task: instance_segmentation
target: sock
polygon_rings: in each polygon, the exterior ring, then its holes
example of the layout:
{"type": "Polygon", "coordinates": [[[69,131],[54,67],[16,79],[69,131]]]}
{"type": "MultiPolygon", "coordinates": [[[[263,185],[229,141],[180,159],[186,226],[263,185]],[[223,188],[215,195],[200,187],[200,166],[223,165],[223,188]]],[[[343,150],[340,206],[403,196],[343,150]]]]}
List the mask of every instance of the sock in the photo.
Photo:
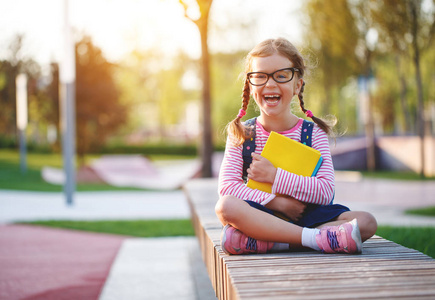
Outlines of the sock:
{"type": "Polygon", "coordinates": [[[305,228],[304,226],[302,233],[301,240],[302,246],[311,248],[312,249],[319,251],[321,250],[316,241],[316,235],[320,233],[320,230],[316,228],[305,228]]]}
{"type": "Polygon", "coordinates": [[[287,243],[274,243],[274,244],[271,250],[273,252],[278,252],[289,251],[289,244],[287,243]]]}

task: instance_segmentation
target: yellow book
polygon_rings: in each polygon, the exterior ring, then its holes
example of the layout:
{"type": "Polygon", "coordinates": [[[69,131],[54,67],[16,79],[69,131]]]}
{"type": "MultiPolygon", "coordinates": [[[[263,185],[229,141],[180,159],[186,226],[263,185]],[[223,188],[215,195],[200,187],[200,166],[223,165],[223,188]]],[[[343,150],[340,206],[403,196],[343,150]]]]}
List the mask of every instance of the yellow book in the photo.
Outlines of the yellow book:
{"type": "MultiPolygon", "coordinates": [[[[266,158],[276,167],[298,175],[307,176],[315,176],[323,160],[319,151],[282,135],[272,131],[261,154],[261,156],[266,158]]],[[[247,185],[250,188],[264,191],[270,193],[272,192],[272,184],[259,182],[249,179],[247,185]]]]}

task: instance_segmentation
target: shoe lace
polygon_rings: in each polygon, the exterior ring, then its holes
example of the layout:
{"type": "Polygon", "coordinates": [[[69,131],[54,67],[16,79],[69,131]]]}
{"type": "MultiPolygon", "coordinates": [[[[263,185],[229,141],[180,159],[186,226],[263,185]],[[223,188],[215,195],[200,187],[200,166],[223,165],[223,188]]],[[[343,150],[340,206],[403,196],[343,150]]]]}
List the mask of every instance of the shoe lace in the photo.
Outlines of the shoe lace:
{"type": "Polygon", "coordinates": [[[330,232],[332,231],[327,230],[327,236],[331,249],[335,250],[333,249],[339,248],[338,238],[337,237],[337,233],[334,231],[330,232]]]}
{"type": "Polygon", "coordinates": [[[257,249],[257,240],[250,237],[248,237],[247,244],[246,243],[246,248],[247,250],[251,250],[256,251],[257,249]]]}

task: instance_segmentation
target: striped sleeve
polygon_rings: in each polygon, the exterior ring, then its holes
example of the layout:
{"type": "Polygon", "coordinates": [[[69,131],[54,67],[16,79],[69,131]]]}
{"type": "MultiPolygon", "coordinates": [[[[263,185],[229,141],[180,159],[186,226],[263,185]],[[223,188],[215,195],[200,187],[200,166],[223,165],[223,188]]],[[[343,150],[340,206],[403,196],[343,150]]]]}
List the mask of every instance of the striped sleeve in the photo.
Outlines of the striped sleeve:
{"type": "Polygon", "coordinates": [[[312,147],[320,151],[323,159],[322,164],[316,176],[314,177],[307,177],[294,174],[278,168],[274,183],[272,187],[272,194],[282,194],[291,196],[303,202],[324,205],[329,204],[333,198],[334,194],[334,171],[328,140],[326,133],[317,126],[315,126],[313,132],[312,141],[312,147]]]}
{"type": "Polygon", "coordinates": [[[270,194],[262,191],[251,189],[245,185],[242,178],[243,168],[243,155],[242,157],[243,146],[234,146],[232,139],[228,137],[224,156],[219,175],[219,179],[218,190],[220,197],[227,195],[231,195],[243,200],[249,200],[254,201],[260,204],[265,205],[276,197],[274,194],[270,194]]]}

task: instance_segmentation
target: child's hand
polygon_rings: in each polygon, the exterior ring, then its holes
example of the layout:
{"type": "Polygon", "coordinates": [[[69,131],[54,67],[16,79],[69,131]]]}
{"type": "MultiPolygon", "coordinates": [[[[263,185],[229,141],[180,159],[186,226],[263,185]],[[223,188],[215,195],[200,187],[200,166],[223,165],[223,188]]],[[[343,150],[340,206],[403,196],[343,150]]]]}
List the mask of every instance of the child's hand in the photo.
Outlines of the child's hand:
{"type": "Polygon", "coordinates": [[[253,152],[252,155],[253,160],[250,166],[247,170],[248,178],[260,182],[264,182],[273,184],[276,174],[277,170],[269,160],[265,158],[260,155],[253,152]]]}
{"type": "Polygon", "coordinates": [[[300,220],[306,208],[307,204],[296,199],[292,197],[283,195],[277,195],[274,199],[264,206],[275,211],[279,212],[291,220],[291,221],[296,222],[300,220]]]}

